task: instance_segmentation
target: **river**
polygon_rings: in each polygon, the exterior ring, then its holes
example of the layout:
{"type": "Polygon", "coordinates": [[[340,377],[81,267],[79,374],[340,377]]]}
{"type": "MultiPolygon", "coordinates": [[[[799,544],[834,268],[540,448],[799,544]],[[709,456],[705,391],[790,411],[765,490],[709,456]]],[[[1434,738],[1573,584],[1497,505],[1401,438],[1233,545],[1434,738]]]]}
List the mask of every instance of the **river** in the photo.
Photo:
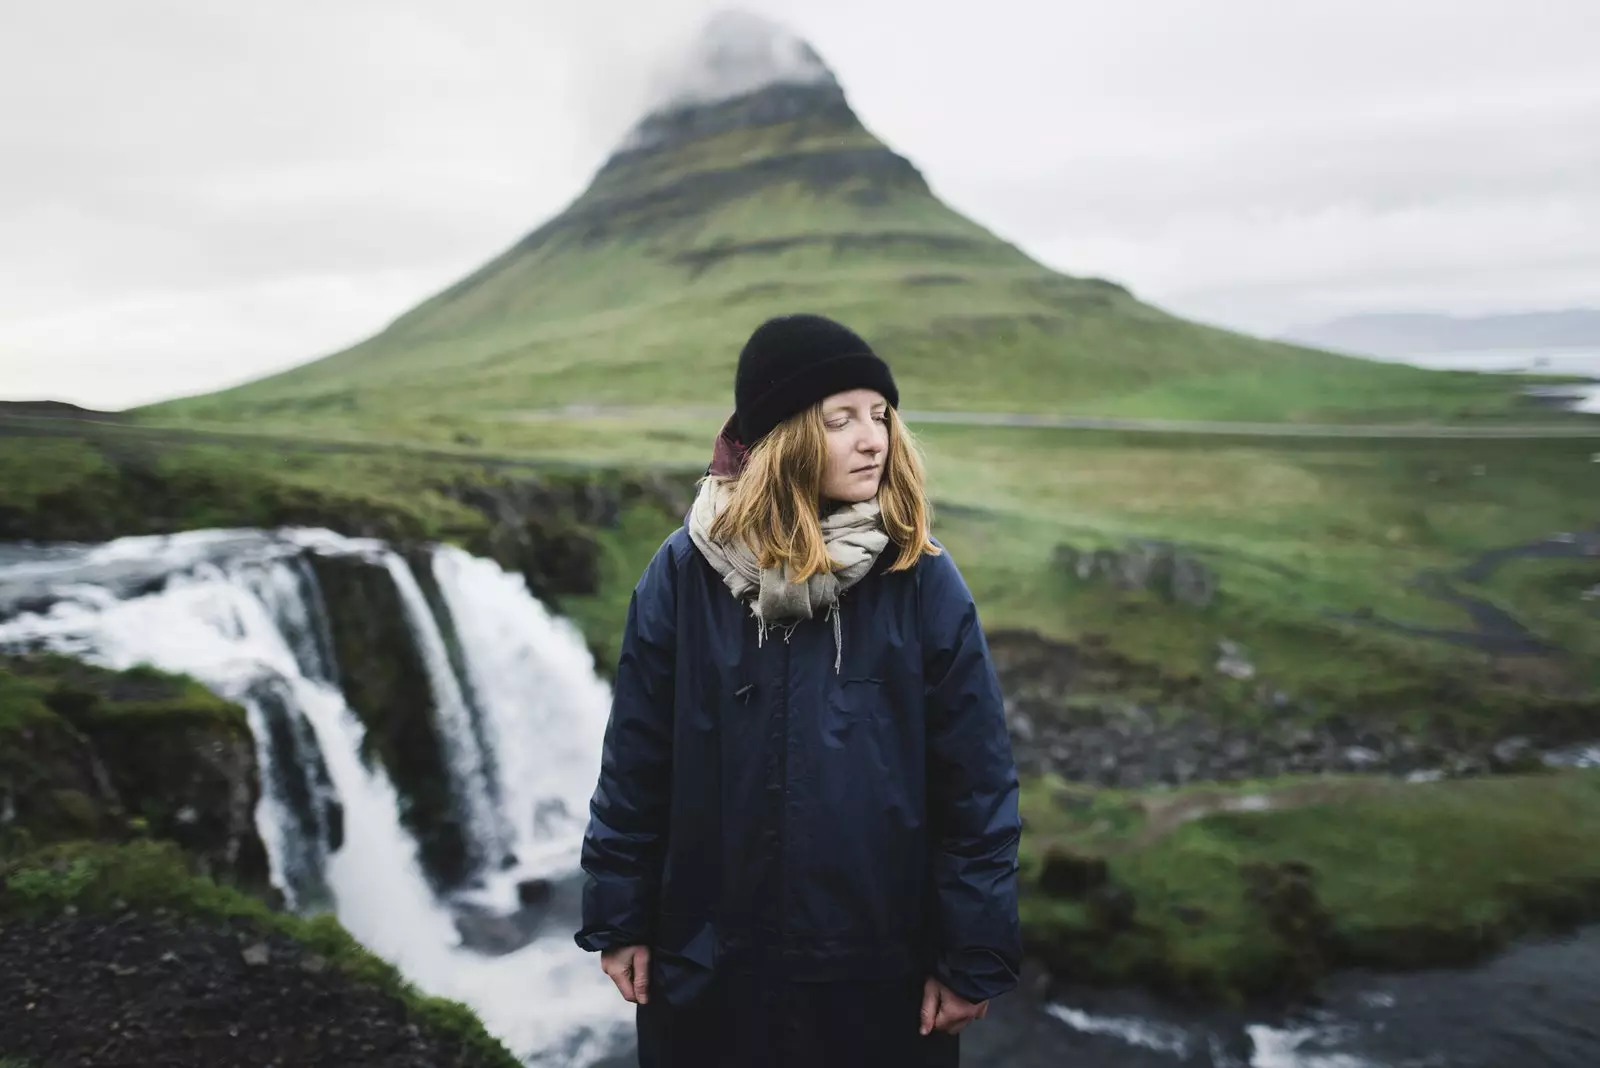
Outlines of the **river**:
{"type": "Polygon", "coordinates": [[[1291,1017],[1221,1011],[1182,1012],[1133,992],[1075,991],[1051,1005],[990,1015],[1003,1026],[989,1031],[969,1031],[965,1063],[971,1068],[1440,1068],[1596,1068],[1600,1056],[1600,928],[1590,928],[1567,936],[1521,945],[1475,968],[1404,974],[1345,973],[1323,986],[1320,1006],[1291,1017]]]}

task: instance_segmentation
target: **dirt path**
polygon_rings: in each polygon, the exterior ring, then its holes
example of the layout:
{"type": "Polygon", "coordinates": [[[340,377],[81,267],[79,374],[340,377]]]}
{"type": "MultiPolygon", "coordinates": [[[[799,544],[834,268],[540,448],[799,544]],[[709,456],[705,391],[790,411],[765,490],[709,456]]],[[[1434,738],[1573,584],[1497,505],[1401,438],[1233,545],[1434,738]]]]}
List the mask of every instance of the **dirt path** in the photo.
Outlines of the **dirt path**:
{"type": "Polygon", "coordinates": [[[1184,824],[1221,812],[1269,812],[1381,794],[1403,788],[1402,784],[1383,778],[1356,781],[1313,782],[1243,794],[1236,790],[1199,788],[1173,796],[1145,796],[1136,801],[1146,820],[1138,835],[1122,847],[1130,851],[1149,846],[1184,824]]]}

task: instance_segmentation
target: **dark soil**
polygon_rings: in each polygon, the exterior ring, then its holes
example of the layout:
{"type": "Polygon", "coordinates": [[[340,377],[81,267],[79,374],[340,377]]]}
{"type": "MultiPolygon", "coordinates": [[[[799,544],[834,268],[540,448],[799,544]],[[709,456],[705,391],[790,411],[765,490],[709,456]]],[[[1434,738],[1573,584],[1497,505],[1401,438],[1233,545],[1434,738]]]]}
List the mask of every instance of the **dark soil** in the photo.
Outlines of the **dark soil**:
{"type": "Polygon", "coordinates": [[[484,1063],[448,1036],[423,1033],[400,999],[363,985],[291,939],[276,935],[263,936],[244,926],[186,918],[162,918],[129,913],[113,918],[80,916],[39,921],[14,920],[0,927],[0,1058],[15,1057],[41,1068],[295,1068],[326,1065],[341,1068],[466,1068],[484,1063]]]}

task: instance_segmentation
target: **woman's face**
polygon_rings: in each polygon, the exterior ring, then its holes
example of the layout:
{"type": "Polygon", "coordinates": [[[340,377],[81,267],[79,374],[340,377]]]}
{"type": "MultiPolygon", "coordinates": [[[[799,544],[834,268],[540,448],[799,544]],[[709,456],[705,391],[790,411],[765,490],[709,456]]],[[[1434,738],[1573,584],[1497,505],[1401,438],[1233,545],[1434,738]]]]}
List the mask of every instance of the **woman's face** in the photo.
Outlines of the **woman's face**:
{"type": "Polygon", "coordinates": [[[828,462],[822,485],[822,497],[827,500],[853,504],[871,500],[877,495],[884,472],[889,442],[886,399],[879,393],[869,389],[859,389],[832,395],[822,402],[822,413],[828,451],[828,462]]]}

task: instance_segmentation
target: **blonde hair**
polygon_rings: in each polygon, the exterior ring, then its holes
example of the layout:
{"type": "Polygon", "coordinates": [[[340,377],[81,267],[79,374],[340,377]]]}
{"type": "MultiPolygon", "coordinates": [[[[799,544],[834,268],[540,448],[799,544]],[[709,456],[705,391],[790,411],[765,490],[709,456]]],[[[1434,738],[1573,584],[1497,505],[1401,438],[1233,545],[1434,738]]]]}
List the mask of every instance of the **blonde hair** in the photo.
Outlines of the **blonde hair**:
{"type": "MultiPolygon", "coordinates": [[[[795,582],[803,582],[816,573],[833,570],[820,524],[821,488],[828,461],[826,431],[820,402],[782,422],[751,449],[742,473],[735,479],[719,479],[731,489],[729,503],[711,524],[710,535],[717,542],[748,544],[763,569],[787,565],[795,582]]],[[[877,498],[885,531],[898,552],[890,571],[902,571],[913,567],[921,556],[940,553],[930,535],[930,510],[925,493],[925,476],[919,445],[893,408],[887,408],[888,446],[884,471],[877,498]]]]}

